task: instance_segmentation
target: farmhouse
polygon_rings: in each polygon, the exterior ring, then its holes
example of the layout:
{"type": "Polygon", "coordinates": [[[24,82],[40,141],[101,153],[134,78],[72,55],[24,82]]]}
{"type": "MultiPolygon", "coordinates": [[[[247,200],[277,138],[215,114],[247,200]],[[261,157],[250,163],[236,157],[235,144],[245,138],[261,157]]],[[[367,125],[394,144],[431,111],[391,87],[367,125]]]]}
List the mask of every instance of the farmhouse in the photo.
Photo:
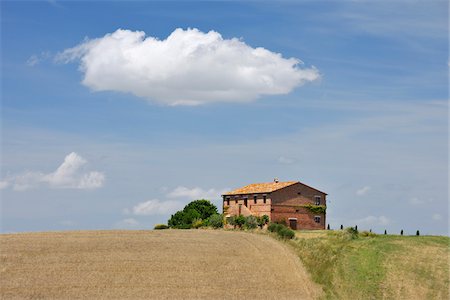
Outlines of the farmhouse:
{"type": "Polygon", "coordinates": [[[287,224],[293,229],[325,229],[326,219],[326,193],[298,181],[279,182],[277,178],[273,182],[265,183],[257,183],[248,185],[223,194],[223,212],[226,218],[241,215],[247,216],[251,215],[260,216],[267,215],[272,222],[282,222],[287,224]]]}

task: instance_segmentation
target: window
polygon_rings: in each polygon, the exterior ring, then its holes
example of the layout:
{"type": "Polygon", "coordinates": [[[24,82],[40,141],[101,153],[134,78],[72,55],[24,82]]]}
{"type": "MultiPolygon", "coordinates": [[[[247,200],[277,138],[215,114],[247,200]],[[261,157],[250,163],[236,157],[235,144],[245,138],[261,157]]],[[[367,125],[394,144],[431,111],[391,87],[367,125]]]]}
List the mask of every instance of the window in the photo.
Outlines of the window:
{"type": "Polygon", "coordinates": [[[248,207],[247,206],[248,197],[244,197],[244,206],[248,207]]]}
{"type": "Polygon", "coordinates": [[[316,223],[320,223],[321,219],[321,217],[320,216],[316,216],[315,215],[314,220],[316,223]]]}
{"type": "Polygon", "coordinates": [[[313,198],[315,198],[315,205],[320,205],[321,203],[321,196],[317,196],[317,195],[313,198]]]}
{"type": "Polygon", "coordinates": [[[295,212],[298,213],[299,211],[299,209],[296,209],[295,212]]]}
{"type": "Polygon", "coordinates": [[[301,192],[296,193],[299,195],[301,195],[301,192]]]}
{"type": "Polygon", "coordinates": [[[266,204],[266,195],[263,195],[263,203],[266,204]]]}
{"type": "Polygon", "coordinates": [[[254,204],[258,203],[257,202],[257,196],[255,195],[253,196],[254,204]]]}
{"type": "Polygon", "coordinates": [[[271,208],[271,212],[274,212],[274,208],[271,208]]]}
{"type": "Polygon", "coordinates": [[[230,204],[230,197],[226,197],[226,205],[229,206],[230,204]]]}

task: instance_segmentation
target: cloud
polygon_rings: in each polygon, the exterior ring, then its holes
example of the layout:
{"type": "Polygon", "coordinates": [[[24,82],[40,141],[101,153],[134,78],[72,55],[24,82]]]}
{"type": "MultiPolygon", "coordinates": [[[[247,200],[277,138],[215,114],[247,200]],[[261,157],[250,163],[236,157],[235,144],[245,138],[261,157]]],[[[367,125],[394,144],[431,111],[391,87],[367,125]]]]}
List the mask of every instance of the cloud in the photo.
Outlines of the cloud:
{"type": "MultiPolygon", "coordinates": [[[[188,188],[183,186],[179,186],[173,190],[166,193],[166,197],[171,199],[162,201],[158,199],[154,199],[139,203],[131,209],[124,209],[124,213],[127,214],[131,213],[135,215],[165,215],[174,213],[179,210],[180,210],[190,201],[198,199],[219,200],[224,192],[228,191],[228,189],[224,189],[218,190],[213,188],[209,189],[203,189],[198,187],[192,188],[188,188]],[[183,200],[171,200],[174,198],[183,198],[183,200]]],[[[168,189],[164,188],[164,192],[168,189]]]]}
{"type": "Polygon", "coordinates": [[[56,56],[56,61],[67,63],[76,60],[80,60],[80,70],[84,73],[83,84],[94,91],[114,91],[130,93],[148,100],[167,105],[198,105],[216,102],[249,102],[263,95],[275,95],[286,94],[305,83],[320,79],[319,71],[314,67],[308,68],[302,67],[303,62],[295,58],[283,58],[281,54],[269,51],[261,47],[253,48],[237,38],[224,39],[219,32],[211,31],[205,33],[194,28],[185,30],[177,28],[164,41],[150,36],[146,37],[145,32],[119,29],[100,38],[86,40],[77,46],[65,50],[56,56]]]}
{"type": "Polygon", "coordinates": [[[63,163],[53,172],[47,174],[36,171],[27,171],[21,174],[13,176],[9,176],[0,183],[2,189],[11,186],[16,191],[22,191],[44,185],[54,188],[94,189],[102,187],[105,180],[105,177],[103,173],[97,171],[83,172],[83,168],[88,163],[85,159],[76,153],[72,152],[66,156],[63,163]]]}
{"type": "Polygon", "coordinates": [[[184,204],[182,202],[173,200],[161,201],[157,199],[147,201],[138,204],[132,208],[132,213],[136,215],[164,215],[175,212],[183,208],[184,204]]]}
{"type": "Polygon", "coordinates": [[[52,56],[50,52],[46,51],[44,52],[39,53],[41,54],[34,54],[29,57],[26,62],[27,65],[31,67],[35,66],[44,61],[48,59],[52,56]]]}
{"type": "Polygon", "coordinates": [[[365,195],[370,191],[371,187],[369,186],[364,186],[363,188],[359,189],[356,191],[356,195],[360,196],[364,196],[365,195]]]}
{"type": "Polygon", "coordinates": [[[206,199],[210,200],[215,199],[220,199],[221,195],[227,191],[229,190],[227,189],[217,190],[213,188],[208,190],[205,190],[201,188],[197,187],[193,188],[188,188],[183,186],[179,186],[167,194],[167,197],[172,198],[186,198],[190,200],[202,199],[206,199]]]}
{"type": "Polygon", "coordinates": [[[375,217],[377,216],[367,216],[367,217],[360,219],[359,219],[355,221],[357,225],[387,225],[391,222],[390,221],[387,217],[383,216],[375,217]]]}

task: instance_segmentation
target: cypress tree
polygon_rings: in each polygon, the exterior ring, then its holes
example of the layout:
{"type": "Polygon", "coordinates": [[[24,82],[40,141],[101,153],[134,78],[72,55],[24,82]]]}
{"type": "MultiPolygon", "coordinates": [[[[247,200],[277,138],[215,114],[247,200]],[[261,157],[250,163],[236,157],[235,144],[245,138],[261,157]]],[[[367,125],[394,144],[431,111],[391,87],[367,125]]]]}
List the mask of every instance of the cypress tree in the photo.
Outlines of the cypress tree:
{"type": "Polygon", "coordinates": [[[416,232],[416,236],[419,236],[420,234],[418,229],[416,232]]]}
{"type": "Polygon", "coordinates": [[[384,232],[385,236],[387,234],[387,230],[385,230],[384,232]]]}
{"type": "Polygon", "coordinates": [[[400,233],[403,237],[403,228],[400,233]]]}

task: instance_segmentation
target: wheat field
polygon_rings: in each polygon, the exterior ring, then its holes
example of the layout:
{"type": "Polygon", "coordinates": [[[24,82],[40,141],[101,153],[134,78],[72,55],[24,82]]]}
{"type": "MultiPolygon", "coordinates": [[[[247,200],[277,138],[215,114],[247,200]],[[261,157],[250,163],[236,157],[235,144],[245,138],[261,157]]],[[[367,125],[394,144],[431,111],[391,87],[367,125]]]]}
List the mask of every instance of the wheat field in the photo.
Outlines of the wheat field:
{"type": "Polygon", "coordinates": [[[242,232],[229,232],[221,230],[165,230],[161,231],[82,231],[5,234],[0,235],[1,248],[0,299],[192,299],[315,299],[321,296],[321,289],[310,280],[309,276],[294,253],[285,245],[267,236],[242,232]]]}

